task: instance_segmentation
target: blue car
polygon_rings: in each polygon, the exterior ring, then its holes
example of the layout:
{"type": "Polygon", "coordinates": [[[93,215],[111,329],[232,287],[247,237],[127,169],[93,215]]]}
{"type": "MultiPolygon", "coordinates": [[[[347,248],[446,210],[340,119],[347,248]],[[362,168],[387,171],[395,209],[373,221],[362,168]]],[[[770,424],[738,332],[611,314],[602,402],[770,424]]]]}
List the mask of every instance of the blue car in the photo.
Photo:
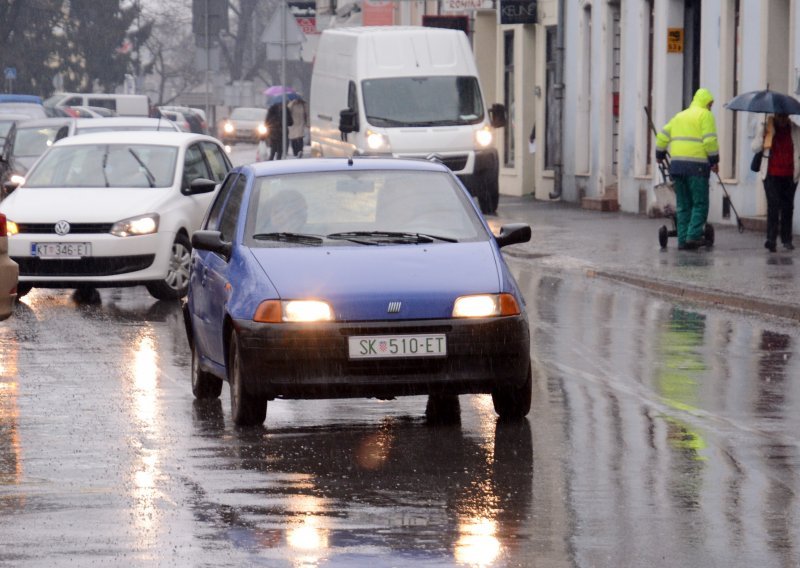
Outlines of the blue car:
{"type": "Polygon", "coordinates": [[[491,393],[495,410],[502,419],[521,419],[530,411],[531,397],[530,337],[524,300],[500,252],[502,246],[529,241],[531,228],[523,223],[504,226],[495,238],[467,190],[445,165],[428,161],[367,158],[267,161],[237,168],[229,172],[200,229],[193,234],[190,282],[184,309],[186,329],[192,352],[192,387],[195,398],[218,398],[224,380],[229,382],[232,418],[237,425],[258,425],[265,421],[268,401],[277,398],[397,397],[428,394],[427,416],[458,412],[458,394],[491,393]]]}

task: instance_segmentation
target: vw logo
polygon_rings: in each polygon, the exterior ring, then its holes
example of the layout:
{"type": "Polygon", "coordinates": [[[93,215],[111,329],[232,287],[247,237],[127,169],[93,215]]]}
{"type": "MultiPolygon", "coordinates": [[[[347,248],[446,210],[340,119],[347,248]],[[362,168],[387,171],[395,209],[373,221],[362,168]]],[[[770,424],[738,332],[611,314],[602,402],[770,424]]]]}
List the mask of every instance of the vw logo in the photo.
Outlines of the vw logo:
{"type": "Polygon", "coordinates": [[[64,236],[70,232],[70,224],[64,220],[60,220],[55,225],[55,231],[57,235],[64,236]]]}

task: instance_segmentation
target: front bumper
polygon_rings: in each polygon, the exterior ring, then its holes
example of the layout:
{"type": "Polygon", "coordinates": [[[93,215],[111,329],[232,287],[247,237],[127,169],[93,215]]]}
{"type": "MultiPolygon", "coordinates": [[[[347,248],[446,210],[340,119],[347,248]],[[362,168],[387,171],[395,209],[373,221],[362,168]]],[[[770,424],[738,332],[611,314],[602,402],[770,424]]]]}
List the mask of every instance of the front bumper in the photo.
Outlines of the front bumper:
{"type": "Polygon", "coordinates": [[[286,398],[388,397],[409,395],[487,393],[499,385],[522,385],[527,379],[530,360],[529,328],[526,316],[521,316],[475,320],[459,319],[388,322],[327,323],[310,326],[295,324],[264,324],[239,320],[235,322],[239,337],[240,357],[247,390],[253,395],[286,398]],[[348,358],[348,336],[424,334],[445,333],[447,340],[447,355],[443,357],[420,357],[356,360],[348,358]]]}

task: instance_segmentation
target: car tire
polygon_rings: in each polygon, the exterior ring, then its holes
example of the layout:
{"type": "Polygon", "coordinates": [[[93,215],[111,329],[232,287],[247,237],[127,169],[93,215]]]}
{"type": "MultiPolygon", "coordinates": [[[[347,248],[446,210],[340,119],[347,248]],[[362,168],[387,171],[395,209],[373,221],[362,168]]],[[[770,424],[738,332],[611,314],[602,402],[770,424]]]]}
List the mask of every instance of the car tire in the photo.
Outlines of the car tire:
{"type": "Polygon", "coordinates": [[[658,237],[659,243],[662,249],[666,249],[668,242],[668,228],[663,224],[659,229],[658,233],[658,237]]]}
{"type": "Polygon", "coordinates": [[[495,214],[499,203],[499,185],[497,177],[490,174],[494,173],[490,170],[485,170],[478,176],[477,191],[477,196],[481,210],[485,214],[495,214]]]}
{"type": "Polygon", "coordinates": [[[257,397],[247,392],[244,383],[244,379],[240,362],[239,343],[237,335],[233,333],[230,340],[228,364],[228,380],[230,388],[231,413],[233,422],[238,426],[255,426],[263,424],[266,418],[267,408],[267,400],[261,397],[257,397]]]}
{"type": "Polygon", "coordinates": [[[182,233],[178,233],[172,246],[167,276],[164,280],[148,283],[146,287],[149,293],[158,300],[175,300],[184,297],[188,290],[190,262],[192,248],[188,237],[182,233]]]}
{"type": "Polygon", "coordinates": [[[495,387],[491,394],[495,411],[502,420],[521,420],[529,413],[532,400],[532,374],[530,365],[529,365],[526,381],[519,387],[509,386],[495,387]]]}
{"type": "Polygon", "coordinates": [[[193,343],[192,348],[191,374],[193,395],[197,399],[209,400],[218,398],[222,392],[223,381],[217,377],[205,371],[200,368],[199,357],[197,346],[193,343]]]}
{"type": "Polygon", "coordinates": [[[17,300],[20,299],[31,291],[33,287],[31,285],[24,283],[18,283],[17,288],[17,300]]]}
{"type": "Polygon", "coordinates": [[[460,422],[460,404],[458,395],[430,394],[426,406],[426,418],[429,423],[440,424],[456,424],[460,422]]]}

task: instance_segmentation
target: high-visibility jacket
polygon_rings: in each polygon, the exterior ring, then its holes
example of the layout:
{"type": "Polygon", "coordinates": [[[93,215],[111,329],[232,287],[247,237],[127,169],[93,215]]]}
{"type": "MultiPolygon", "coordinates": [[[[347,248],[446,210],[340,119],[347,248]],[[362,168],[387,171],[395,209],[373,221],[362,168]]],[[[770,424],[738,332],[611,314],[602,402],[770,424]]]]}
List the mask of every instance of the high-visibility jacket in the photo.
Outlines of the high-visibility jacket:
{"type": "Polygon", "coordinates": [[[714,116],[708,108],[709,103],[713,101],[713,95],[706,89],[700,87],[695,94],[690,106],[677,114],[666,124],[656,138],[656,158],[660,160],[666,158],[668,147],[670,156],[670,175],[686,175],[709,176],[710,167],[719,162],[717,133],[714,116]]]}

